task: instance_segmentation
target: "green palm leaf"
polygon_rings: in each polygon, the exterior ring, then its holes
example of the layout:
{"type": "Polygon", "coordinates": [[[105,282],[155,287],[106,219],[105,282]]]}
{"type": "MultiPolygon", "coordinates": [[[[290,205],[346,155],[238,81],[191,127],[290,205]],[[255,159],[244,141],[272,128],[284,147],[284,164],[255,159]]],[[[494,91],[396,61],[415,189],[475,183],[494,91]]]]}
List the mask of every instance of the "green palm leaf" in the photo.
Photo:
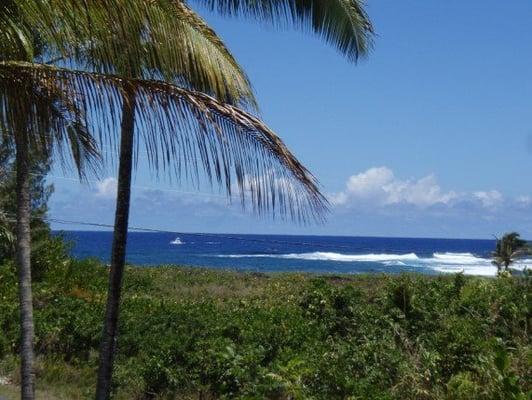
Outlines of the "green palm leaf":
{"type": "Polygon", "coordinates": [[[210,94],[221,101],[245,107],[256,108],[256,104],[249,80],[232,55],[215,33],[204,21],[181,1],[173,0],[140,1],[118,0],[96,0],[90,1],[68,0],[26,0],[17,2],[19,12],[48,45],[47,52],[51,58],[64,57],[70,67],[104,73],[114,73],[144,79],[163,79],[185,87],[210,94]]]}
{"type": "Polygon", "coordinates": [[[350,60],[355,61],[360,57],[365,55],[371,50],[374,31],[372,25],[365,11],[361,0],[194,0],[197,2],[224,15],[233,16],[242,16],[254,18],[262,22],[266,22],[282,28],[295,26],[305,30],[309,30],[318,35],[334,46],[350,60]]]}
{"type": "MultiPolygon", "coordinates": [[[[98,169],[99,155],[96,142],[87,129],[86,115],[82,104],[75,102],[76,93],[71,86],[59,86],[45,74],[37,73],[32,76],[28,76],[27,70],[21,69],[17,71],[16,67],[11,69],[9,73],[2,71],[0,79],[0,138],[3,144],[13,143],[14,135],[26,135],[29,146],[29,151],[45,158],[50,157],[54,154],[58,157],[60,164],[66,168],[72,159],[80,175],[84,177],[87,173],[94,172],[98,169]]],[[[4,65],[18,65],[8,63],[4,65]]]]}
{"type": "MultiPolygon", "coordinates": [[[[204,172],[210,181],[221,185],[229,195],[237,191],[243,204],[250,202],[257,212],[269,211],[301,221],[311,218],[320,219],[327,207],[327,202],[320,192],[316,180],[287,148],[278,136],[254,116],[234,106],[220,102],[211,96],[160,81],[148,81],[137,79],[125,79],[119,76],[75,71],[38,64],[15,62],[1,62],[0,67],[0,100],[3,92],[9,90],[9,83],[16,79],[31,82],[33,86],[50,85],[73,95],[71,103],[85,115],[97,115],[105,120],[94,127],[99,130],[100,140],[116,140],[120,124],[120,116],[108,110],[120,110],[124,87],[135,92],[137,107],[135,119],[151,165],[157,170],[197,182],[199,171],[204,172]]],[[[0,121],[9,121],[9,114],[5,114],[6,106],[0,109],[0,121]]],[[[58,126],[58,131],[63,131],[62,126],[58,126]]]]}
{"type": "Polygon", "coordinates": [[[0,3],[0,60],[8,60],[13,59],[29,61],[33,59],[34,55],[33,38],[28,26],[22,22],[21,17],[17,12],[17,9],[11,1],[4,1],[0,3]]]}

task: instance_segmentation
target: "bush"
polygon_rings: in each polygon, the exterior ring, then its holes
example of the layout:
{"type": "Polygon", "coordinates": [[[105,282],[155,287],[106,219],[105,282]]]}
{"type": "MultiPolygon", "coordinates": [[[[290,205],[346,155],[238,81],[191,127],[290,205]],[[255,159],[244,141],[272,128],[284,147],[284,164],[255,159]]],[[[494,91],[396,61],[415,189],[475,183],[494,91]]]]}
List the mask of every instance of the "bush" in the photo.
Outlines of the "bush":
{"type": "Polygon", "coordinates": [[[447,385],[447,400],[462,400],[479,399],[481,395],[481,391],[479,386],[474,380],[470,372],[463,372],[456,375],[452,376],[447,385]]]}
{"type": "MultiPolygon", "coordinates": [[[[116,398],[291,399],[521,399],[530,389],[529,300],[530,286],[527,278],[483,279],[462,276],[432,277],[412,275],[373,277],[311,277],[296,275],[259,276],[248,274],[174,268],[146,269],[128,267],[125,277],[117,351],[115,380],[116,398]]],[[[34,287],[37,352],[47,369],[39,372],[46,382],[59,385],[63,379],[45,371],[62,371],[69,376],[79,375],[86,386],[82,391],[90,398],[95,373],[107,283],[107,268],[91,260],[64,263],[51,268],[34,287]]],[[[17,352],[18,336],[16,278],[12,264],[0,267],[0,358],[17,352]]]]}

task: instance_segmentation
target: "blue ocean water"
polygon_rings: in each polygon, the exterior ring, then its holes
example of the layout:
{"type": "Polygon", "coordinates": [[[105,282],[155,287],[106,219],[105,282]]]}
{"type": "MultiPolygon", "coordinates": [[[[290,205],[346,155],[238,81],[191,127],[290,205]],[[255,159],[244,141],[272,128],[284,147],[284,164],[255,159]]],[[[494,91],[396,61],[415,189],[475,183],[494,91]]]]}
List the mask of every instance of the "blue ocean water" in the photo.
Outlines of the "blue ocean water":
{"type": "MultiPolygon", "coordinates": [[[[291,271],[325,273],[382,273],[419,272],[431,274],[461,272],[474,275],[494,275],[496,270],[491,264],[489,256],[495,245],[493,240],[435,239],[356,237],[219,234],[183,234],[131,232],[128,237],[127,261],[132,264],[150,266],[166,264],[238,269],[263,272],[291,271]]],[[[77,258],[96,257],[108,263],[111,247],[112,233],[103,231],[66,231],[62,234],[74,243],[73,254],[77,258]]],[[[522,269],[528,264],[532,265],[532,260],[522,260],[515,268],[522,269]]]]}

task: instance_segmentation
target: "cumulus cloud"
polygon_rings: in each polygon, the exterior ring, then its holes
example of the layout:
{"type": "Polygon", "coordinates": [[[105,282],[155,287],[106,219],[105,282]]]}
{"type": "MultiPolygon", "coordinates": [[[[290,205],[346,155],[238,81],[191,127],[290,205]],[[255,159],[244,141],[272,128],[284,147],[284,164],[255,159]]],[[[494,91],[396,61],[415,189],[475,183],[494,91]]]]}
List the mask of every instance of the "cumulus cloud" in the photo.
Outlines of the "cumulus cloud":
{"type": "MultiPolygon", "coordinates": [[[[335,204],[325,226],[303,227],[268,218],[258,219],[248,211],[242,212],[238,198],[230,205],[223,192],[219,195],[177,189],[133,185],[131,216],[131,225],[183,231],[201,231],[271,233],[371,235],[451,237],[484,237],[514,230],[521,232],[526,236],[532,236],[532,193],[525,193],[519,197],[514,197],[489,188],[480,187],[466,192],[442,185],[435,175],[423,174],[409,178],[401,176],[385,165],[358,172],[347,178],[343,190],[330,196],[330,200],[335,204]]],[[[116,196],[116,180],[108,176],[90,188],[82,184],[76,191],[62,181],[57,181],[61,188],[52,199],[51,205],[52,215],[66,219],[94,222],[112,223],[114,214],[113,200],[116,196]]],[[[55,227],[65,229],[64,225],[55,227]]]]}
{"type": "Polygon", "coordinates": [[[342,192],[336,193],[331,196],[332,203],[336,205],[342,205],[354,203],[363,203],[382,206],[396,204],[408,204],[420,207],[426,207],[438,204],[448,204],[459,196],[453,191],[446,192],[441,189],[434,175],[429,175],[419,179],[403,180],[396,178],[392,170],[386,167],[373,167],[361,173],[351,176],[346,183],[346,187],[342,192]]]}
{"type": "Polygon", "coordinates": [[[117,189],[117,180],[112,177],[108,177],[96,183],[96,191],[95,195],[98,197],[108,199],[112,199],[116,197],[117,189]]]}
{"type": "Polygon", "coordinates": [[[491,190],[489,191],[478,191],[473,193],[474,198],[481,202],[482,205],[486,208],[494,208],[502,204],[503,200],[503,196],[499,191],[495,190],[491,190]]]}

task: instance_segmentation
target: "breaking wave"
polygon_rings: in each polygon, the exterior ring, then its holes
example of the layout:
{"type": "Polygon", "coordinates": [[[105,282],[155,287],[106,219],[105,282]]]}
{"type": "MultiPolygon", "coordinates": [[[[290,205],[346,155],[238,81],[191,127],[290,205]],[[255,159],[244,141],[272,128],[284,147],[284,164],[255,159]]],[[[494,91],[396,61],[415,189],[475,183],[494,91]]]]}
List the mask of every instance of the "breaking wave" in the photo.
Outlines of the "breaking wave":
{"type": "MultiPolygon", "coordinates": [[[[496,268],[491,262],[490,258],[483,258],[470,253],[433,253],[432,257],[419,257],[416,253],[398,254],[376,253],[364,254],[346,254],[331,252],[312,252],[308,253],[274,254],[238,254],[220,255],[217,257],[240,258],[271,258],[316,261],[379,263],[386,266],[403,266],[427,268],[442,273],[457,273],[462,272],[467,275],[495,276],[496,272],[496,268]]],[[[532,259],[522,259],[513,264],[512,268],[518,270],[522,270],[528,266],[532,267],[532,259]]]]}
{"type": "Polygon", "coordinates": [[[243,254],[221,255],[219,257],[240,258],[265,258],[263,257],[271,258],[294,259],[307,260],[330,261],[353,262],[380,262],[400,260],[419,260],[415,253],[402,254],[404,255],[396,254],[370,254],[352,255],[330,252],[313,252],[311,253],[272,254],[243,254]]]}

